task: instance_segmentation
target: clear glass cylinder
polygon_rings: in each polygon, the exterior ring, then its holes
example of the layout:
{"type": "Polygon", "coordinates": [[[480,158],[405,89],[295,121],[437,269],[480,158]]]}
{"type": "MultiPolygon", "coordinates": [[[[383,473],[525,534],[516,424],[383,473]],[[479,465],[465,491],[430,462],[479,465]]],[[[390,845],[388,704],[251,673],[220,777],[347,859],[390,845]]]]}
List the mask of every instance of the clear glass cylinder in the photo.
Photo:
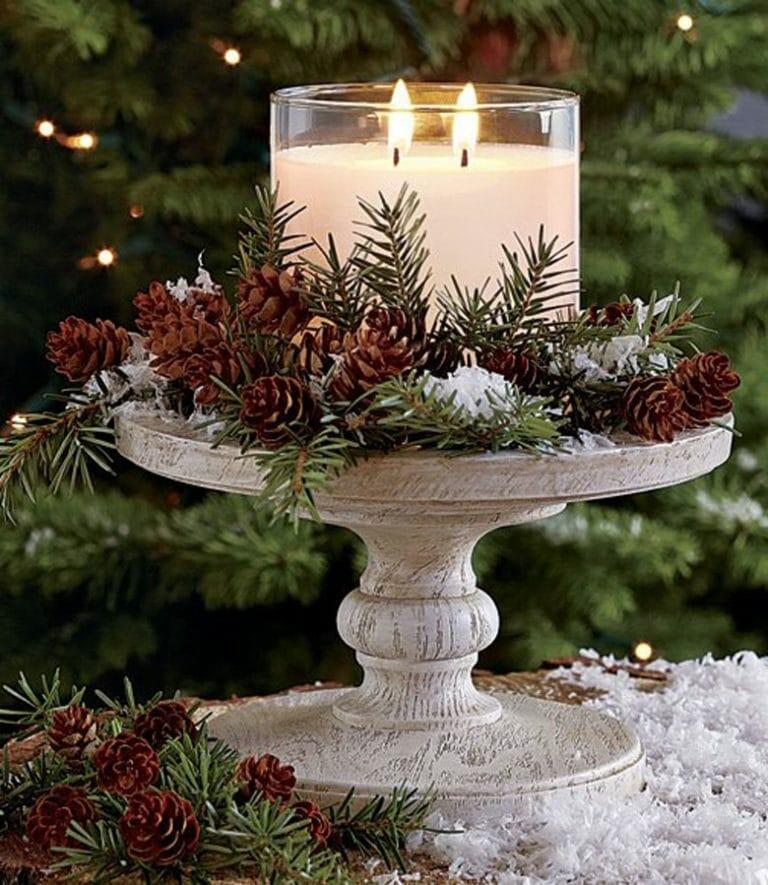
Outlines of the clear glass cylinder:
{"type": "Polygon", "coordinates": [[[324,244],[332,233],[341,256],[347,255],[355,242],[356,228],[353,221],[362,217],[357,200],[376,201],[379,192],[392,200],[405,182],[418,193],[426,215],[427,245],[431,253],[434,281],[439,288],[454,276],[462,285],[475,287],[496,276],[503,243],[515,248],[515,236],[536,238],[543,224],[546,236],[571,244],[566,265],[578,270],[579,207],[579,100],[575,94],[553,89],[508,85],[407,84],[407,93],[389,83],[302,86],[282,89],[271,95],[272,183],[279,188],[280,200],[307,207],[292,227],[324,244]]]}

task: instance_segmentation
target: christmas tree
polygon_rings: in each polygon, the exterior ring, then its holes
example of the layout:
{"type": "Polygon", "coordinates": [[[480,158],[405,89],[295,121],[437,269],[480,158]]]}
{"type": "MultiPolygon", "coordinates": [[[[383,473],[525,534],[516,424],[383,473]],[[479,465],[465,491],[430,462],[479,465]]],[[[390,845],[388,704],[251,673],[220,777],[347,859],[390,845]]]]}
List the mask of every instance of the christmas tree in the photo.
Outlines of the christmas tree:
{"type": "MultiPolygon", "coordinates": [[[[153,278],[194,274],[199,252],[216,279],[224,280],[240,212],[253,198],[253,185],[268,177],[268,92],[290,83],[393,78],[531,82],[573,89],[582,95],[582,281],[589,303],[671,290],[679,278],[687,295],[704,298],[722,335],[701,345],[729,350],[744,380],[735,397],[740,433],[732,463],[713,477],[667,492],[598,505],[579,505],[539,525],[497,532],[480,546],[478,576],[502,609],[502,635],[483,664],[499,669],[531,665],[586,645],[624,654],[642,637],[670,658],[768,645],[768,618],[756,604],[768,585],[768,491],[761,468],[768,456],[768,374],[764,363],[768,285],[764,222],[768,183],[768,140],[724,135],[712,122],[732,107],[737,90],[764,87],[768,14],[763,4],[705,0],[682,7],[628,0],[619,12],[603,2],[456,0],[452,7],[434,0],[244,0],[201,3],[55,0],[19,0],[0,11],[3,128],[0,153],[6,184],[0,204],[2,417],[40,408],[57,384],[41,356],[45,332],[67,314],[127,320],[133,293],[153,278]]],[[[312,678],[350,678],[352,657],[334,637],[335,609],[363,563],[351,535],[318,526],[273,525],[244,498],[203,496],[126,469],[118,489],[42,500],[0,531],[0,678],[11,679],[15,670],[42,671],[60,661],[67,677],[106,684],[127,668],[141,685],[214,693],[263,691],[312,678]]]]}

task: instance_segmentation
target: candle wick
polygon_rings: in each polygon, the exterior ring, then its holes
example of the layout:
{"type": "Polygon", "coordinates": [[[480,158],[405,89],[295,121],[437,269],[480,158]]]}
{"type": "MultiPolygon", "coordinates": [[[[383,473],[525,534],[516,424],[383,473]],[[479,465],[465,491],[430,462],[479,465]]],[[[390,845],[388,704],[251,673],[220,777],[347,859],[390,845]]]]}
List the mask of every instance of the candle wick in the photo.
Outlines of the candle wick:
{"type": "Polygon", "coordinates": [[[461,155],[461,162],[460,164],[462,168],[468,167],[468,149],[463,147],[461,155]]]}
{"type": "Polygon", "coordinates": [[[399,164],[400,160],[400,151],[399,147],[394,147],[393,152],[393,164],[396,168],[399,164]]]}

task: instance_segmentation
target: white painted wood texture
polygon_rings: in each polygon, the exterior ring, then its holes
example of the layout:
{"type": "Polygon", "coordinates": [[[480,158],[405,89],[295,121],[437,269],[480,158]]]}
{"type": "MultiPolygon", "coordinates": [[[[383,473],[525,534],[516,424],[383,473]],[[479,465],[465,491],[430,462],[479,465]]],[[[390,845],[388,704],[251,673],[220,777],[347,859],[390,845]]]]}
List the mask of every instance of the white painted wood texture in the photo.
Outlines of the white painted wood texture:
{"type": "MultiPolygon", "coordinates": [[[[420,789],[436,785],[444,809],[459,813],[508,809],[510,805],[555,790],[621,795],[641,788],[643,752],[636,738],[625,725],[593,711],[512,695],[492,695],[476,690],[470,677],[478,652],[490,645],[498,631],[498,613],[491,598],[477,587],[470,554],[479,538],[496,527],[528,522],[559,513],[568,503],[639,492],[683,482],[709,472],[727,459],[732,441],[729,430],[712,427],[682,435],[670,444],[649,444],[627,439],[615,447],[557,457],[510,453],[454,457],[419,451],[369,459],[336,478],[316,501],[323,520],[352,529],[365,541],[370,556],[358,588],[344,598],[337,621],[341,638],[355,650],[364,674],[362,684],[354,689],[280,698],[232,711],[216,721],[214,730],[244,753],[270,751],[295,764],[304,794],[315,799],[338,797],[354,784],[362,798],[405,782],[420,789]]],[[[255,462],[228,445],[212,450],[209,442],[181,423],[149,414],[118,419],[117,446],[125,457],[159,475],[212,489],[255,495],[264,481],[255,462]]]]}

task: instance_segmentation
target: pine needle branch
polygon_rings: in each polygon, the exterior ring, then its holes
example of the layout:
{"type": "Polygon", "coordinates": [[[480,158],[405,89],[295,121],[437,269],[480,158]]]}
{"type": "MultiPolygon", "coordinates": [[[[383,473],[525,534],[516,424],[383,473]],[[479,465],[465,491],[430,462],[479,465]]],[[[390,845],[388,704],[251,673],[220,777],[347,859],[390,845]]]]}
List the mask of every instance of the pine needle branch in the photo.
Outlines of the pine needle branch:
{"type": "Polygon", "coordinates": [[[256,201],[254,209],[248,209],[240,216],[244,227],[239,236],[239,245],[236,274],[246,277],[251,269],[269,265],[280,268],[292,264],[292,258],[309,245],[301,234],[288,234],[287,229],[290,223],[302,213],[303,207],[296,208],[293,202],[278,204],[278,191],[260,185],[256,190],[256,201]]]}
{"type": "Polygon", "coordinates": [[[358,203],[369,221],[358,221],[359,231],[358,248],[350,259],[364,276],[366,285],[387,306],[401,309],[418,319],[426,316],[430,291],[429,283],[431,272],[427,265],[429,253],[426,247],[425,215],[421,214],[418,195],[405,184],[392,204],[380,193],[378,206],[363,200],[358,203]]]}

